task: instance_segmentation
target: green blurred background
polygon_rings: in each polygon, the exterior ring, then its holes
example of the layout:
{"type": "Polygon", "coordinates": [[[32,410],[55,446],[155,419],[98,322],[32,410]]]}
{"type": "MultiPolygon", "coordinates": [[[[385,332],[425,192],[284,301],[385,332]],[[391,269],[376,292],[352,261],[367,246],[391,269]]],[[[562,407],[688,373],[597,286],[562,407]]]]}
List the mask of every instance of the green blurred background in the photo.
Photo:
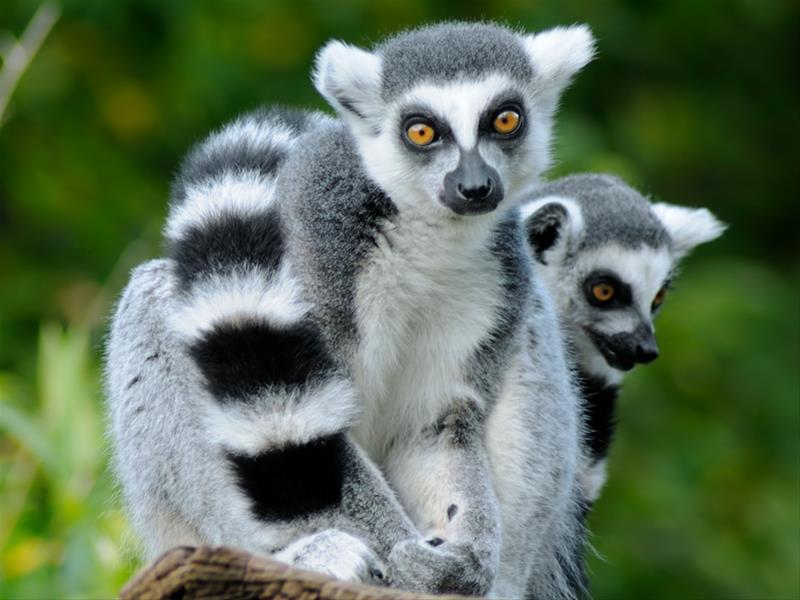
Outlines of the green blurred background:
{"type": "MultiPolygon", "coordinates": [[[[500,19],[529,30],[576,22],[589,22],[599,39],[599,55],[566,95],[558,125],[555,175],[587,170],[615,172],[660,200],[709,208],[731,226],[723,239],[698,249],[684,264],[684,271],[658,322],[662,358],[627,379],[608,486],[591,519],[596,556],[591,559],[592,587],[597,598],[799,598],[800,592],[800,303],[798,253],[798,18],[797,3],[772,0],[638,2],[618,0],[497,0],[472,3],[428,0],[223,2],[88,0],[53,5],[56,22],[23,74],[0,123],[0,597],[111,597],[137,566],[131,537],[108,467],[99,367],[108,312],[134,264],[159,254],[168,185],[183,153],[207,132],[242,111],[270,102],[321,108],[308,76],[314,50],[332,36],[364,45],[398,29],[439,19],[500,19]]],[[[0,1],[0,51],[6,53],[29,25],[41,1],[0,1]]],[[[6,76],[15,61],[4,60],[6,76]]]]}

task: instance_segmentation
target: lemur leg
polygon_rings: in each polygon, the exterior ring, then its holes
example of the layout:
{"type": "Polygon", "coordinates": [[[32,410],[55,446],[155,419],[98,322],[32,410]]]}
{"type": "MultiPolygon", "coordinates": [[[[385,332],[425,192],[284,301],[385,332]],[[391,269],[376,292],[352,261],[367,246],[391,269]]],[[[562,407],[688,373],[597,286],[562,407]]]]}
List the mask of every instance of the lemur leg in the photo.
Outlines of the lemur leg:
{"type": "MultiPolygon", "coordinates": [[[[474,402],[457,402],[437,423],[404,442],[394,444],[386,465],[387,475],[397,490],[402,503],[415,523],[427,537],[428,543],[441,551],[438,560],[424,562],[411,560],[405,555],[402,561],[410,576],[431,578],[430,573],[437,573],[442,586],[437,592],[454,592],[473,595],[487,594],[497,573],[500,550],[500,521],[498,504],[494,493],[487,454],[483,444],[483,418],[474,402]],[[458,557],[457,570],[453,570],[452,556],[458,557]]],[[[397,558],[409,551],[402,544],[394,553],[397,558]]]]}

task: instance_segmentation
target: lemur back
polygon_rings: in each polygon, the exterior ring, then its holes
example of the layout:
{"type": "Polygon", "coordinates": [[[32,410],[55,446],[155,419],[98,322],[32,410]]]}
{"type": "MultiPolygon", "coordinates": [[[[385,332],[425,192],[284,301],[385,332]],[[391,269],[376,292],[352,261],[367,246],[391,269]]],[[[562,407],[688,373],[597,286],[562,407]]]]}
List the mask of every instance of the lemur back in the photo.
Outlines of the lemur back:
{"type": "Polygon", "coordinates": [[[583,476],[584,493],[589,504],[596,500],[606,479],[606,460],[616,423],[616,407],[622,376],[636,365],[650,362],[658,356],[653,319],[659,311],[676,273],[679,261],[697,245],[715,239],[725,227],[705,209],[690,209],[659,203],[653,204],[616,176],[581,173],[539,185],[529,194],[521,210],[534,260],[535,269],[545,282],[556,303],[571,350],[584,403],[588,463],[583,476]]]}
{"type": "Polygon", "coordinates": [[[418,591],[557,598],[575,597],[581,586],[582,527],[577,475],[581,449],[578,411],[554,311],[531,271],[521,226],[514,211],[524,187],[547,166],[551,121],[560,93],[592,54],[592,38],[584,26],[523,35],[495,25],[449,23],[400,34],[369,52],[334,41],[319,53],[313,80],[341,119],[306,114],[261,113],[226,126],[190,155],[175,190],[166,230],[170,257],[136,270],[116,313],[109,342],[108,389],[120,477],[152,552],[180,542],[230,543],[343,578],[375,580],[418,591]]]}

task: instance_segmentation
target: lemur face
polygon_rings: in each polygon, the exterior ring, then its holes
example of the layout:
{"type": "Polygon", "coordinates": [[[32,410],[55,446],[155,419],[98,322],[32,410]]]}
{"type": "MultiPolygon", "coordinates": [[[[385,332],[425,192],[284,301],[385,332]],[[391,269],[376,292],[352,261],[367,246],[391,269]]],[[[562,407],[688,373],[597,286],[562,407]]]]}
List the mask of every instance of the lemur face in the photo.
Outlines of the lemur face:
{"type": "Polygon", "coordinates": [[[572,316],[573,337],[583,354],[599,353],[610,367],[623,371],[631,370],[636,363],[649,363],[659,356],[654,333],[653,318],[662,305],[669,285],[673,264],[669,247],[652,248],[645,246],[635,249],[627,249],[615,243],[611,243],[578,257],[573,266],[565,270],[573,288],[569,312],[572,316]]]}
{"type": "Polygon", "coordinates": [[[664,204],[653,205],[619,179],[601,175],[575,175],[542,186],[537,197],[523,206],[521,212],[537,271],[548,288],[569,334],[582,369],[589,374],[618,380],[622,373],[638,364],[652,362],[659,354],[653,322],[665,299],[678,262],[696,245],[714,239],[722,233],[724,226],[705,209],[690,209],[664,204]]]}
{"type": "Polygon", "coordinates": [[[512,205],[524,185],[548,166],[551,120],[559,95],[574,74],[592,57],[592,38],[585,26],[553,30],[536,35],[522,35],[500,26],[484,24],[447,23],[402,33],[368,52],[333,41],[318,55],[315,81],[318,89],[347,121],[369,175],[387,192],[402,213],[404,209],[436,218],[474,218],[512,205]]]}
{"type": "MultiPolygon", "coordinates": [[[[399,101],[388,107],[390,125],[374,145],[380,147],[380,154],[391,157],[391,171],[396,171],[414,196],[448,209],[457,215],[479,215],[495,210],[506,196],[514,196],[537,169],[532,157],[536,143],[535,136],[530,135],[528,120],[532,107],[528,101],[525,87],[504,76],[494,75],[477,82],[454,83],[441,85],[425,84],[413,88],[399,101]]],[[[380,177],[394,187],[393,174],[382,168],[380,177]]]]}

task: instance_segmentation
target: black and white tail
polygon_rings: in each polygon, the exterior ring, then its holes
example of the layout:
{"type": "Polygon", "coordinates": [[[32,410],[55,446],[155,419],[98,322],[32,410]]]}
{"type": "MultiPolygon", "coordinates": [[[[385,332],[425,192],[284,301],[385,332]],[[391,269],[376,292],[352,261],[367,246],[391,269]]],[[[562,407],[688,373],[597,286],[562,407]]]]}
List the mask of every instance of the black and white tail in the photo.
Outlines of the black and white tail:
{"type": "Polygon", "coordinates": [[[252,455],[275,445],[306,442],[321,435],[339,432],[350,420],[354,403],[349,384],[334,374],[335,366],[319,332],[309,319],[309,307],[285,253],[284,236],[275,185],[281,165],[301,132],[325,117],[298,112],[264,111],[244,116],[216,132],[189,154],[175,183],[165,233],[181,296],[170,327],[186,341],[188,348],[216,402],[213,416],[215,436],[231,452],[252,455]],[[324,396],[328,410],[323,419],[311,398],[324,396]]]}

